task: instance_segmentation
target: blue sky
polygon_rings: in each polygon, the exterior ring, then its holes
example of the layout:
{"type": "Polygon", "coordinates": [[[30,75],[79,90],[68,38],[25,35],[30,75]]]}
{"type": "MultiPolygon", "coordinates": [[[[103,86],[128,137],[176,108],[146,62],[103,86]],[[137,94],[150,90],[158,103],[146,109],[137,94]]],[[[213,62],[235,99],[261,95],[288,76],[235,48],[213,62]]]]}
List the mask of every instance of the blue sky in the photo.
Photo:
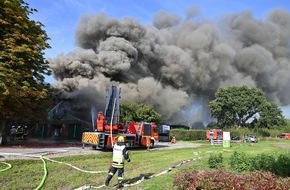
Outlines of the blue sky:
{"type": "MultiPolygon", "coordinates": [[[[109,17],[120,19],[124,17],[130,17],[134,18],[143,24],[151,24],[154,14],[162,10],[172,13],[174,13],[181,17],[185,17],[185,11],[190,7],[195,6],[200,9],[200,19],[214,21],[225,15],[247,11],[252,11],[254,17],[258,19],[263,19],[272,10],[276,8],[282,8],[290,11],[290,5],[289,0],[241,0],[239,1],[227,0],[148,0],[67,0],[24,0],[29,4],[31,8],[36,8],[39,12],[32,14],[32,19],[39,21],[45,25],[44,29],[46,30],[48,35],[51,39],[49,42],[52,48],[45,51],[46,58],[53,58],[62,53],[66,54],[74,50],[75,48],[74,36],[77,24],[81,16],[87,14],[96,14],[104,11],[109,17]]],[[[290,118],[290,106],[283,108],[284,114],[286,117],[290,118]]],[[[49,82],[53,82],[53,78],[48,76],[47,81],[49,82]]]]}

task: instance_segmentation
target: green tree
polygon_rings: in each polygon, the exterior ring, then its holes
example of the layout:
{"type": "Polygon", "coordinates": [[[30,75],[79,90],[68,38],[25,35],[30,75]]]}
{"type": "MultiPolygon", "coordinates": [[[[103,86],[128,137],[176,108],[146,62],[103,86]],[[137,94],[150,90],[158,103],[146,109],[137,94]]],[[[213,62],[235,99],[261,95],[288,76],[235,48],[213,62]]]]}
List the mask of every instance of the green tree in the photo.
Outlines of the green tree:
{"type": "Polygon", "coordinates": [[[156,111],[152,105],[143,104],[143,103],[123,102],[120,107],[121,111],[120,117],[123,122],[125,123],[130,121],[134,121],[138,122],[142,121],[151,122],[161,123],[162,121],[161,115],[156,111]]]}
{"type": "Polygon", "coordinates": [[[35,22],[28,17],[37,10],[29,8],[29,5],[22,0],[0,0],[0,77],[0,132],[4,137],[6,129],[8,123],[13,120],[23,121],[32,120],[40,120],[46,116],[46,110],[47,106],[50,102],[49,92],[51,87],[44,82],[45,75],[50,75],[51,71],[49,69],[48,63],[44,57],[44,50],[51,47],[46,41],[49,39],[46,33],[42,28],[44,26],[39,22],[35,22]]]}
{"type": "Polygon", "coordinates": [[[285,126],[287,125],[286,120],[283,116],[282,114],[282,110],[277,107],[277,105],[271,102],[265,102],[265,103],[260,105],[259,110],[260,110],[259,115],[260,116],[258,120],[257,119],[255,124],[254,122],[254,126],[268,128],[268,129],[272,128],[276,126],[285,126]]]}
{"type": "Polygon", "coordinates": [[[215,95],[215,100],[211,101],[209,106],[211,115],[217,119],[217,123],[220,128],[228,127],[233,126],[237,126],[244,127],[248,125],[256,127],[269,127],[275,125],[280,125],[284,124],[284,118],[281,111],[276,104],[267,101],[264,96],[261,90],[244,86],[236,87],[238,86],[230,86],[232,87],[222,88],[218,89],[215,95]]]}

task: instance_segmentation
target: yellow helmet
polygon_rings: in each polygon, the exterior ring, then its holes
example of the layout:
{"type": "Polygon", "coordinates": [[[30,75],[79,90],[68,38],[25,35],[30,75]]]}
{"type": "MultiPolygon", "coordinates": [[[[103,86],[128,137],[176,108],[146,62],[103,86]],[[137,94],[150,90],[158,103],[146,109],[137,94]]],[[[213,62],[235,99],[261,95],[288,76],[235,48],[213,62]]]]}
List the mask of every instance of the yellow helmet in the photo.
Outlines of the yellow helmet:
{"type": "Polygon", "coordinates": [[[117,140],[117,142],[124,142],[124,137],[123,136],[119,136],[117,140]]]}

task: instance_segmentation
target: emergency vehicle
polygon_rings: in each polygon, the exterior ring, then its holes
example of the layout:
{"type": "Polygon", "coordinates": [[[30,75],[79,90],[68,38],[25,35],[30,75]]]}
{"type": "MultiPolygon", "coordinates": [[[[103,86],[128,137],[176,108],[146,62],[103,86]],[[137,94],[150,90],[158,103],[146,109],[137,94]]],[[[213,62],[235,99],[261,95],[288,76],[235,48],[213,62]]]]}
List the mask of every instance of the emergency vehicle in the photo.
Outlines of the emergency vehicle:
{"type": "Polygon", "coordinates": [[[211,140],[212,137],[212,140],[223,140],[223,130],[219,129],[210,129],[212,130],[207,130],[206,133],[206,140],[211,140]]]}
{"type": "Polygon", "coordinates": [[[280,138],[289,139],[290,139],[290,133],[282,133],[280,136],[280,138]]]}
{"type": "Polygon", "coordinates": [[[99,149],[112,148],[112,145],[116,143],[118,136],[123,136],[127,147],[144,147],[151,148],[159,141],[158,126],[153,122],[130,122],[125,125],[119,121],[120,111],[120,96],[119,89],[114,85],[112,85],[108,93],[106,103],[105,112],[99,112],[96,121],[96,129],[91,132],[84,132],[82,135],[82,141],[83,147],[86,145],[92,145],[94,148],[99,149]]]}

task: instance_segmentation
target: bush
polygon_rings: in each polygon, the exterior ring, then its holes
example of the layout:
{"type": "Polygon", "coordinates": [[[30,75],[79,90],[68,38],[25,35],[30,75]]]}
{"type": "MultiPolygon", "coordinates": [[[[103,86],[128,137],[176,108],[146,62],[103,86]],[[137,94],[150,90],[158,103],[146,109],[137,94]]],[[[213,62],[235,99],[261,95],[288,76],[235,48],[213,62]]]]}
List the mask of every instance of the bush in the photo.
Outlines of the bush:
{"type": "Polygon", "coordinates": [[[282,128],[275,128],[271,129],[263,128],[256,128],[253,130],[256,135],[257,133],[257,136],[264,137],[276,137],[280,135],[282,132],[283,134],[284,129],[283,131],[282,128]]]}
{"type": "Polygon", "coordinates": [[[254,130],[252,130],[256,133],[254,134],[259,134],[259,136],[266,137],[270,137],[271,135],[270,134],[270,130],[266,128],[254,128],[254,130]]]}
{"type": "Polygon", "coordinates": [[[225,190],[240,189],[257,189],[270,190],[274,189],[285,190],[290,190],[290,179],[286,178],[281,178],[271,174],[270,172],[264,172],[258,171],[249,173],[242,175],[235,174],[224,170],[219,171],[184,171],[174,176],[173,184],[177,187],[178,190],[199,189],[209,190],[212,189],[221,189],[225,190]]]}
{"type": "Polygon", "coordinates": [[[208,161],[209,168],[211,168],[218,169],[223,167],[223,158],[221,153],[217,154],[211,154],[208,161]]]}
{"type": "Polygon", "coordinates": [[[249,135],[253,135],[261,138],[266,137],[278,137],[281,133],[286,132],[288,132],[290,129],[289,127],[278,127],[270,129],[264,128],[256,128],[252,129],[246,128],[240,128],[233,127],[226,129],[226,130],[230,132],[231,136],[239,136],[244,135],[242,136],[249,135]]]}
{"type": "Polygon", "coordinates": [[[252,169],[259,170],[268,171],[272,171],[273,165],[274,167],[275,160],[275,156],[271,155],[264,154],[261,154],[257,155],[257,156],[253,158],[253,166],[254,168],[252,169]]]}
{"type": "MultiPolygon", "coordinates": [[[[290,127],[286,126],[287,127],[273,128],[275,129],[259,128],[251,129],[243,127],[241,128],[233,127],[225,129],[225,131],[229,131],[232,137],[237,136],[239,137],[247,135],[253,135],[260,138],[276,137],[280,135],[281,133],[286,132],[290,132],[290,127]]],[[[177,128],[179,129],[174,129],[170,130],[170,137],[174,136],[179,140],[185,141],[200,140],[205,140],[206,136],[206,130],[188,130],[184,128],[177,128]]]]}
{"type": "Polygon", "coordinates": [[[225,130],[228,131],[229,131],[232,137],[233,136],[239,136],[243,135],[243,136],[252,134],[253,135],[257,135],[252,133],[254,132],[251,130],[251,129],[243,127],[241,128],[232,127],[225,130]]]}
{"type": "Polygon", "coordinates": [[[274,155],[260,154],[256,156],[250,156],[243,153],[234,152],[232,156],[230,158],[230,168],[235,171],[241,172],[245,171],[249,171],[260,170],[274,173],[275,175],[285,177],[290,177],[290,154],[282,154],[275,156],[274,155]]]}
{"type": "Polygon", "coordinates": [[[279,155],[276,161],[273,165],[273,167],[272,172],[276,174],[277,175],[285,177],[290,177],[290,154],[289,152],[287,156],[287,154],[283,154],[279,155]]]}
{"type": "Polygon", "coordinates": [[[170,137],[175,136],[176,140],[188,141],[201,140],[205,140],[206,138],[206,131],[204,130],[192,130],[176,129],[172,129],[174,130],[170,130],[170,137]]]}
{"type": "Polygon", "coordinates": [[[245,171],[250,171],[254,168],[252,166],[253,160],[248,156],[244,153],[239,153],[235,151],[231,157],[230,158],[230,166],[232,170],[240,172],[245,171]]]}

